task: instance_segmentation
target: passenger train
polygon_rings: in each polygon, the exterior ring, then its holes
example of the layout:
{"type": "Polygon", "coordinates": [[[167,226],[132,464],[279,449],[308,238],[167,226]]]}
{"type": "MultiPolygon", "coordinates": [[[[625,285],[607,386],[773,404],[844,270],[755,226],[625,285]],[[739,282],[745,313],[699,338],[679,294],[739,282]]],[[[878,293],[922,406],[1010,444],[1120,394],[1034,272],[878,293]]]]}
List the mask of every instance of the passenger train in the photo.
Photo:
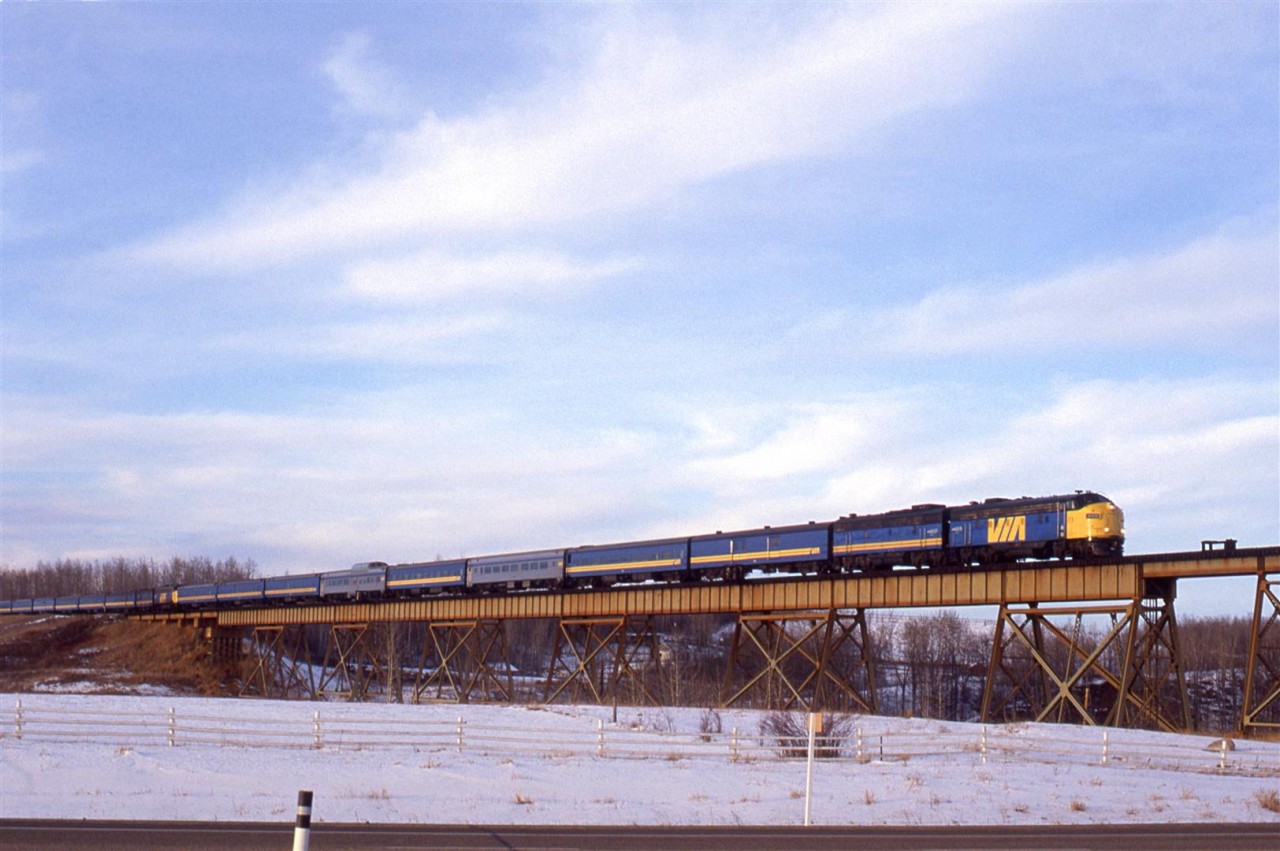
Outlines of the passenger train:
{"type": "Polygon", "coordinates": [[[126,612],[259,605],[272,601],[309,602],[398,598],[436,594],[478,594],[534,589],[565,589],[645,582],[745,581],[749,575],[776,572],[839,574],[899,569],[974,570],[1030,559],[1114,557],[1123,553],[1123,511],[1099,493],[1081,491],[1068,495],[1012,499],[994,498],[959,506],[923,504],[881,514],[844,516],[834,521],[673,538],[395,565],[377,561],[359,563],[346,570],[149,589],[129,593],[0,601],[0,613],[126,612]]]}

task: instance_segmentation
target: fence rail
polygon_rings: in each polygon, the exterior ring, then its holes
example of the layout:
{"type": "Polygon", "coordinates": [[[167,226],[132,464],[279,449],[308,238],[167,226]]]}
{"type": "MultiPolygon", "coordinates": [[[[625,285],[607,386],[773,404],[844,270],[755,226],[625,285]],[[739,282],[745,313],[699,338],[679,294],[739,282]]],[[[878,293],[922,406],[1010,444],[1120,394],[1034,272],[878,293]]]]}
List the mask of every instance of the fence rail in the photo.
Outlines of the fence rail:
{"type": "MultiPolygon", "coordinates": [[[[310,718],[237,715],[230,717],[178,712],[174,707],[157,714],[72,710],[29,705],[17,700],[9,724],[0,729],[0,742],[109,744],[123,746],[285,748],[335,751],[404,748],[420,751],[466,751],[484,753],[622,759],[773,761],[805,759],[806,741],[801,737],[733,729],[729,732],[671,732],[607,726],[602,720],[578,730],[548,731],[520,727],[469,723],[460,716],[455,721],[327,716],[316,710],[310,718]]],[[[979,764],[1022,761],[1280,777],[1280,744],[1250,741],[1238,749],[1227,739],[1208,747],[1171,736],[1167,742],[1124,737],[1117,743],[1109,730],[1090,731],[1089,735],[1053,736],[1050,728],[1013,725],[923,733],[881,732],[852,726],[847,732],[816,737],[816,752],[825,759],[863,763],[968,758],[979,764]]]]}

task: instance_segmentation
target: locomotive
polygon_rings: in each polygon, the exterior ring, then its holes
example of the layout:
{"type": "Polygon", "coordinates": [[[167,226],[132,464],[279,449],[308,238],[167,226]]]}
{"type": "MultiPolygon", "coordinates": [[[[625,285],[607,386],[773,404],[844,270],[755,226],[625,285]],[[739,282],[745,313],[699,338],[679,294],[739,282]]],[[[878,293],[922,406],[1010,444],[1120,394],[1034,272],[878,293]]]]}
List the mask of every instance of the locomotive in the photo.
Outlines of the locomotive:
{"type": "Polygon", "coordinates": [[[845,516],[833,521],[653,540],[391,565],[381,561],[363,562],[341,571],[149,589],[123,594],[0,601],[0,614],[27,612],[91,612],[224,607],[287,600],[295,602],[397,598],[447,593],[460,594],[608,586],[618,583],[688,583],[704,581],[745,581],[749,575],[777,572],[829,574],[870,573],[906,568],[922,570],[979,570],[1023,560],[1105,558],[1123,555],[1123,511],[1097,492],[1078,491],[1073,494],[1019,499],[993,498],[952,507],[931,503],[879,514],[845,516]]]}

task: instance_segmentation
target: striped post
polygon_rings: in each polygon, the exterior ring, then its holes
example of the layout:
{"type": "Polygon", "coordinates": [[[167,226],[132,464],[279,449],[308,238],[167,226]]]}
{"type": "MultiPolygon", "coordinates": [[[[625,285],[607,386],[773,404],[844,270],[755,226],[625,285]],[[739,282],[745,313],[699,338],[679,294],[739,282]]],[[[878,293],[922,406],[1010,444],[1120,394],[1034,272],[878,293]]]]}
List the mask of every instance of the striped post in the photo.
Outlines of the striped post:
{"type": "Polygon", "coordinates": [[[307,851],[309,844],[313,792],[309,790],[299,790],[293,851],[307,851]]]}

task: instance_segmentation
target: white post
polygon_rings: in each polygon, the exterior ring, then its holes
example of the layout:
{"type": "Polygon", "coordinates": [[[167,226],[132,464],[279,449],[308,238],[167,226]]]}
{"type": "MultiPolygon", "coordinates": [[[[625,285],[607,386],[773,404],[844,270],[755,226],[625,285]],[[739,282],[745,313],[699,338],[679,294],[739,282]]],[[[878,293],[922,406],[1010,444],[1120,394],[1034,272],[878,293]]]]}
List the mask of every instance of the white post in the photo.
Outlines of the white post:
{"type": "Polygon", "coordinates": [[[313,792],[309,790],[299,790],[294,838],[293,851],[308,851],[313,797],[313,792]]]}
{"type": "Polygon", "coordinates": [[[736,726],[732,728],[731,743],[731,762],[737,762],[739,757],[739,732],[736,726]]]}
{"type": "Polygon", "coordinates": [[[603,719],[598,719],[597,734],[597,756],[602,758],[605,754],[604,722],[603,719]]]}
{"type": "Polygon", "coordinates": [[[1101,764],[1106,766],[1109,762],[1109,731],[1103,729],[1103,747],[1101,764]]]}
{"type": "Polygon", "coordinates": [[[464,720],[460,715],[457,720],[456,739],[457,747],[459,751],[463,751],[464,741],[463,731],[464,727],[464,720]]]}
{"type": "Polygon", "coordinates": [[[320,715],[318,710],[313,714],[313,749],[322,749],[322,733],[320,715]]]}
{"type": "Polygon", "coordinates": [[[1218,767],[1220,771],[1225,771],[1226,765],[1227,739],[1224,737],[1219,744],[1219,765],[1218,767]]]}
{"type": "Polygon", "coordinates": [[[863,735],[861,727],[855,729],[855,755],[857,760],[861,762],[863,758],[863,735]]]}
{"type": "Polygon", "coordinates": [[[176,738],[176,724],[175,709],[171,706],[168,710],[168,747],[174,747],[176,738]]]}
{"type": "Polygon", "coordinates": [[[19,697],[16,702],[15,719],[15,738],[21,741],[23,733],[23,723],[24,719],[23,714],[22,702],[19,697]]]}
{"type": "Polygon", "coordinates": [[[815,751],[815,743],[816,735],[822,728],[822,713],[812,712],[808,716],[808,732],[804,820],[804,826],[808,827],[811,823],[811,808],[812,774],[815,751]]]}
{"type": "Polygon", "coordinates": [[[987,729],[984,725],[981,729],[980,747],[981,761],[982,766],[987,764],[987,729]]]}

